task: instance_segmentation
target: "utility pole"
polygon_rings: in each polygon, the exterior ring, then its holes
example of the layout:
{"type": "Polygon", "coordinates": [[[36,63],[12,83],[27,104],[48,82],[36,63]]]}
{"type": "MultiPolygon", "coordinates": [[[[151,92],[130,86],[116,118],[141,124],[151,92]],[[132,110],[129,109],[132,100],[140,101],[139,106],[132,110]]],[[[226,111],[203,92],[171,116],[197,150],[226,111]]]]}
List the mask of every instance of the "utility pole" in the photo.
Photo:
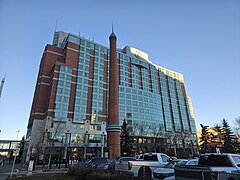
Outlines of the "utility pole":
{"type": "Polygon", "coordinates": [[[1,82],[0,89],[0,99],[1,97],[1,96],[3,88],[4,82],[5,82],[6,74],[5,75],[1,82]]]}

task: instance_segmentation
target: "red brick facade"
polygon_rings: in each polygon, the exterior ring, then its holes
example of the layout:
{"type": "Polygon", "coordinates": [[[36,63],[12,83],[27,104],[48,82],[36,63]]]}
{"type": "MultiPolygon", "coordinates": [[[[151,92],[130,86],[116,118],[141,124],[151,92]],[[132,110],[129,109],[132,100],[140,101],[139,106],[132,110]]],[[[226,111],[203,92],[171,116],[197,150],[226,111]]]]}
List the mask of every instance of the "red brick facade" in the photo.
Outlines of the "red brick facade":
{"type": "Polygon", "coordinates": [[[142,82],[142,75],[141,66],[139,64],[138,68],[138,72],[139,84],[140,89],[143,89],[142,82]]]}
{"type": "Polygon", "coordinates": [[[153,92],[152,85],[151,75],[151,71],[152,70],[148,69],[148,80],[150,91],[153,92]]]}
{"type": "Polygon", "coordinates": [[[51,45],[47,45],[45,48],[44,53],[42,58],[38,75],[37,83],[35,89],[34,97],[30,116],[28,124],[28,127],[32,127],[33,119],[44,119],[48,113],[48,108],[50,107],[52,108],[53,103],[53,99],[55,99],[56,85],[56,79],[55,81],[53,77],[57,77],[57,75],[55,75],[54,71],[57,67],[55,62],[62,61],[63,59],[63,49],[61,49],[51,45]]]}
{"type": "Polygon", "coordinates": [[[70,42],[68,42],[65,51],[65,65],[73,68],[72,75],[72,79],[71,88],[69,104],[68,109],[68,118],[73,119],[74,106],[75,100],[76,88],[77,78],[78,70],[77,72],[78,67],[79,51],[80,47],[77,45],[70,42]]]}
{"type": "Polygon", "coordinates": [[[105,123],[107,119],[107,92],[108,84],[107,86],[108,80],[108,58],[107,54],[104,54],[104,72],[103,83],[104,81],[103,88],[103,103],[102,107],[103,111],[102,115],[103,115],[102,119],[105,123]]]}
{"type": "Polygon", "coordinates": [[[62,64],[73,68],[73,72],[71,88],[68,118],[73,118],[74,102],[76,86],[77,78],[76,79],[77,73],[78,64],[79,50],[79,46],[70,42],[68,42],[64,50],[55,46],[49,45],[46,46],[44,52],[41,62],[38,77],[37,83],[35,89],[34,97],[30,116],[29,120],[28,127],[32,127],[33,119],[37,119],[42,120],[49,116],[53,117],[53,111],[55,104],[55,99],[56,95],[58,78],[60,66],[62,64]]]}
{"type": "Polygon", "coordinates": [[[91,54],[90,58],[89,71],[88,89],[87,107],[86,112],[86,120],[90,120],[91,122],[92,106],[92,96],[93,86],[94,66],[94,50],[91,49],[90,55],[91,54]]]}

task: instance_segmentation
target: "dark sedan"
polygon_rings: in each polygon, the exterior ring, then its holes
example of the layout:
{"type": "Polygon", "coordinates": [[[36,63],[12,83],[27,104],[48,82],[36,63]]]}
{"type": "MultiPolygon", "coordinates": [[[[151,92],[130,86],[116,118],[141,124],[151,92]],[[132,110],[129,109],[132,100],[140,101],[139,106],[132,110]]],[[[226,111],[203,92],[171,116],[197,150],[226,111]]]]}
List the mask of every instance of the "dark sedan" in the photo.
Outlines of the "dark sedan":
{"type": "Polygon", "coordinates": [[[111,161],[107,158],[94,158],[90,160],[91,161],[86,162],[85,167],[88,168],[93,168],[103,170],[108,170],[112,167],[110,167],[111,165],[111,161]]]}

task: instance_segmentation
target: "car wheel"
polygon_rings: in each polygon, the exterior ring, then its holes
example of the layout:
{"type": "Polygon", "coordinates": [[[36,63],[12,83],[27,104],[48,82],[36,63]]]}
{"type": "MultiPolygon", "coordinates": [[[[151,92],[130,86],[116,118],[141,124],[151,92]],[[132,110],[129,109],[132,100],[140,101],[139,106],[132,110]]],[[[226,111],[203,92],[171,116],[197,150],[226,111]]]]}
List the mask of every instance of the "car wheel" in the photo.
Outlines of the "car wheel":
{"type": "Polygon", "coordinates": [[[141,178],[147,179],[151,179],[152,174],[151,169],[147,166],[143,166],[139,169],[138,173],[138,177],[141,178]]]}

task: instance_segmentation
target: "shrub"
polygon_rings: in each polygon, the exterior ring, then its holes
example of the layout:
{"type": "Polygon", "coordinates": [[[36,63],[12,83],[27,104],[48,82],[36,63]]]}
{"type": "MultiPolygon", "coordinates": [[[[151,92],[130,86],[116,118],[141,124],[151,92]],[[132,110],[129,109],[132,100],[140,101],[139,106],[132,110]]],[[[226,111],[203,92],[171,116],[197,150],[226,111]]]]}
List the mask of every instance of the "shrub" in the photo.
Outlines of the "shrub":
{"type": "Polygon", "coordinates": [[[77,180],[125,180],[134,179],[128,176],[119,174],[113,173],[108,172],[95,169],[84,168],[78,167],[71,167],[70,169],[69,167],[68,175],[73,177],[77,180]]]}
{"type": "Polygon", "coordinates": [[[87,179],[96,180],[127,180],[131,177],[128,177],[124,175],[115,174],[107,172],[95,171],[94,173],[94,171],[88,175],[87,179]]]}

